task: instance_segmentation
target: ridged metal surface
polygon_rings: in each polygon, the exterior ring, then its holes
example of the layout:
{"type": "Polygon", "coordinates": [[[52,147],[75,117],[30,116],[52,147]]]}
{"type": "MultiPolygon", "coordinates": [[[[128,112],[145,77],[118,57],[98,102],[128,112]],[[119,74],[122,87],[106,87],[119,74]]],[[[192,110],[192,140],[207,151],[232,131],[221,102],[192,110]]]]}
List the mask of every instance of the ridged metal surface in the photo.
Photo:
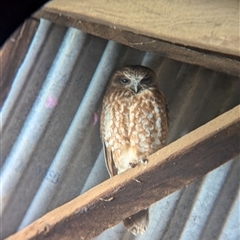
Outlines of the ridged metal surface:
{"type": "MultiPolygon", "coordinates": [[[[173,141],[240,103],[239,94],[239,78],[219,73],[199,67],[178,62],[150,53],[143,52],[86,34],[78,30],[55,25],[42,19],[23,63],[19,69],[8,97],[1,111],[1,195],[2,199],[1,232],[3,238],[13,233],[27,225],[47,212],[63,204],[108,178],[104,163],[101,143],[99,135],[99,118],[101,103],[111,72],[117,67],[129,64],[140,64],[145,65],[155,70],[159,78],[159,84],[166,97],[170,113],[169,143],[173,141]]],[[[97,236],[96,240],[107,239],[221,239],[240,239],[239,206],[239,157],[221,166],[203,178],[176,192],[156,203],[150,209],[150,224],[146,233],[142,236],[135,237],[126,231],[121,223],[97,236]]]]}

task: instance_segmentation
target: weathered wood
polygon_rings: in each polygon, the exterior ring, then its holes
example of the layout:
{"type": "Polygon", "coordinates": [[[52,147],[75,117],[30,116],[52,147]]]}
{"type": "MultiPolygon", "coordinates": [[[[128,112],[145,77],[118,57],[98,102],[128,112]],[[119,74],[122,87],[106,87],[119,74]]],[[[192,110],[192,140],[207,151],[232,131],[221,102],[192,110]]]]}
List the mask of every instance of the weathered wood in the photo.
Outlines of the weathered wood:
{"type": "Polygon", "coordinates": [[[0,108],[2,106],[10,88],[13,80],[16,74],[18,69],[22,62],[28,49],[33,37],[39,23],[39,20],[35,19],[29,19],[24,22],[22,26],[17,29],[3,46],[0,51],[1,73],[0,87],[1,91],[0,100],[0,108]]]}
{"type": "Polygon", "coordinates": [[[173,1],[163,0],[160,1],[156,0],[147,1],[143,0],[116,1],[100,0],[55,0],[47,4],[45,8],[49,11],[68,16],[73,16],[79,20],[85,20],[110,26],[146,36],[171,42],[212,51],[235,55],[239,56],[239,0],[233,0],[204,1],[194,0],[177,0],[173,1]]]}
{"type": "Polygon", "coordinates": [[[144,208],[175,191],[185,186],[239,154],[240,150],[239,146],[240,128],[240,104],[238,106],[220,116],[174,142],[149,157],[147,166],[138,166],[112,178],[95,187],[82,195],[62,206],[48,213],[18,233],[7,238],[7,240],[46,239],[58,240],[59,239],[90,239],[99,234],[104,230],[116,224],[126,217],[144,208]]]}
{"type": "Polygon", "coordinates": [[[44,18],[49,20],[55,23],[68,27],[74,27],[79,29],[90,34],[103,38],[113,40],[117,42],[143,51],[147,51],[156,53],[162,56],[186,63],[202,66],[216,71],[225,73],[231,75],[240,76],[240,58],[231,56],[225,54],[221,54],[188,47],[175,44],[160,40],[147,37],[130,32],[97,23],[93,23],[88,21],[83,20],[79,20],[78,18],[52,12],[47,8],[43,8],[43,9],[37,12],[34,16],[40,18],[44,18]]]}

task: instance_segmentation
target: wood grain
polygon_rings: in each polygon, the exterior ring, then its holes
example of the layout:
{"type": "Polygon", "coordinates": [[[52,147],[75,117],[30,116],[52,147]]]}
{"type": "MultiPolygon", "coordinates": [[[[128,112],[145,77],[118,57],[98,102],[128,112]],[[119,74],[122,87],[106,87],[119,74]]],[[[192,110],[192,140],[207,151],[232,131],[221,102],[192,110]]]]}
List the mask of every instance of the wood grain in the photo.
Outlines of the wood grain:
{"type": "Polygon", "coordinates": [[[90,34],[103,38],[113,40],[117,42],[139,50],[157,53],[161,56],[173,59],[179,61],[204,67],[215,71],[222,72],[227,74],[236,76],[240,76],[240,57],[234,57],[229,55],[192,48],[186,46],[182,46],[168,42],[156,39],[151,38],[133,33],[128,31],[122,30],[105,25],[97,23],[93,23],[88,21],[82,20],[81,21],[72,16],[68,16],[61,14],[50,12],[45,8],[36,13],[34,16],[38,18],[44,18],[49,20],[52,22],[68,27],[74,27],[79,29],[90,34]]]}
{"type": "Polygon", "coordinates": [[[83,239],[91,239],[99,234],[104,230],[116,224],[126,217],[144,208],[197,179],[239,154],[240,120],[240,104],[238,106],[211,121],[186,135],[157,152],[149,157],[147,166],[138,166],[112,178],[93,188],[82,195],[62,206],[48,213],[21,231],[7,238],[7,240],[46,239],[58,240],[83,239]]]}
{"type": "Polygon", "coordinates": [[[72,16],[79,20],[85,20],[106,25],[146,36],[179,44],[217,52],[239,56],[239,0],[225,0],[211,1],[205,0],[201,1],[197,0],[153,0],[149,1],[141,0],[131,0],[127,1],[123,0],[116,1],[100,0],[55,0],[47,4],[45,8],[50,12],[54,12],[60,15],[63,14],[69,17],[72,16]]]}

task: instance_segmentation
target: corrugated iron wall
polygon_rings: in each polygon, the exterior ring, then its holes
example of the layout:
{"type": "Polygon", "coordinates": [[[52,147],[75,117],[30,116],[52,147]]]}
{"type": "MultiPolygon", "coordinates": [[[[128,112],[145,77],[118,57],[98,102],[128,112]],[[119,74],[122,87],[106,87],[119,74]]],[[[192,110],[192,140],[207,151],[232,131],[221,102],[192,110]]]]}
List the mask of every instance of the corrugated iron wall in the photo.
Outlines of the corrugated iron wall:
{"type": "MultiPolygon", "coordinates": [[[[170,122],[169,143],[239,104],[239,78],[216,72],[196,66],[174,61],[151,53],[146,53],[109,41],[86,34],[76,29],[59,26],[42,19],[23,62],[16,75],[10,92],[1,111],[2,126],[1,131],[1,176],[2,198],[1,233],[3,238],[24,227],[47,212],[69,201],[83,192],[108,178],[104,163],[101,143],[99,135],[99,118],[101,103],[111,72],[117,67],[128,64],[140,64],[145,65],[155,70],[159,78],[159,84],[166,97],[170,112],[170,122]]],[[[126,231],[121,223],[101,234],[95,239],[187,239],[240,239],[239,218],[239,174],[240,166],[238,157],[221,166],[201,179],[159,201],[151,207],[151,215],[149,228],[143,236],[134,237],[126,231]]]]}

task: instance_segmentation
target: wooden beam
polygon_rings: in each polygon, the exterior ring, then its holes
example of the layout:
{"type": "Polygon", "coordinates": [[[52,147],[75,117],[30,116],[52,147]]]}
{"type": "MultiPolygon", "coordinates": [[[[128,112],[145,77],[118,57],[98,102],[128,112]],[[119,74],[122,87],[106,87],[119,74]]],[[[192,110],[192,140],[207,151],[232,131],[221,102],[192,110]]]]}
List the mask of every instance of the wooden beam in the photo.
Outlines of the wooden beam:
{"type": "Polygon", "coordinates": [[[74,27],[79,29],[90,34],[109,40],[113,40],[117,42],[143,51],[153,52],[158,54],[164,57],[170,58],[174,60],[196,65],[211,69],[215,71],[222,72],[227,74],[236,76],[240,76],[240,57],[234,57],[229,55],[212,52],[175,44],[161,40],[155,39],[140,35],[127,31],[101,24],[97,23],[93,23],[85,20],[79,20],[79,18],[74,16],[69,16],[64,13],[59,14],[51,11],[51,9],[43,8],[34,15],[35,17],[48,19],[52,22],[68,27],[74,27]]]}
{"type": "Polygon", "coordinates": [[[201,177],[237,155],[240,151],[239,147],[240,127],[240,104],[238,106],[220,116],[186,135],[157,152],[149,157],[147,166],[138,166],[108,180],[95,187],[82,195],[62,206],[48,213],[21,231],[7,238],[7,240],[42,239],[62,240],[79,239],[91,239],[99,234],[104,230],[116,224],[124,218],[144,208],[168,195],[173,192],[189,184],[193,181],[201,177]]]}
{"type": "Polygon", "coordinates": [[[79,20],[86,20],[95,23],[99,23],[105,25],[110,26],[152,38],[159,39],[179,44],[217,52],[239,56],[239,0],[233,0],[204,1],[194,0],[177,0],[173,1],[163,0],[160,1],[156,0],[147,1],[143,0],[116,1],[100,0],[54,0],[45,6],[45,9],[50,12],[54,12],[60,15],[65,15],[69,17],[74,17],[79,20]]]}

